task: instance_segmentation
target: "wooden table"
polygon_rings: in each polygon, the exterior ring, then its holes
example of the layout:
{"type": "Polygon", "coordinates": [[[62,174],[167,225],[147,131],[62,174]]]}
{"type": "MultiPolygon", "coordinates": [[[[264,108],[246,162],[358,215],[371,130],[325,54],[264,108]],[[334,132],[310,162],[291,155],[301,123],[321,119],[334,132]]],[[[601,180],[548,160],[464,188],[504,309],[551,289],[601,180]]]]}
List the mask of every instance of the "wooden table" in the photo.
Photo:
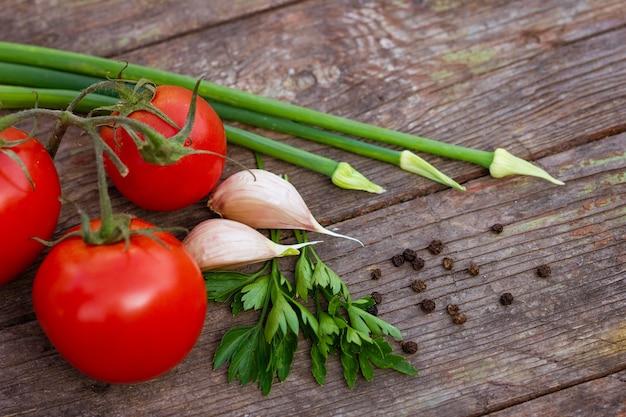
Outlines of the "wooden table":
{"type": "MultiPolygon", "coordinates": [[[[530,177],[491,178],[486,170],[466,163],[425,155],[429,161],[467,187],[462,194],[391,166],[282,135],[272,137],[350,163],[388,191],[380,195],[338,189],[324,177],[267,157],[263,159],[268,170],[288,174],[322,224],[363,240],[365,248],[340,239],[327,239],[317,253],[343,277],[355,297],[381,292],[380,316],[400,328],[406,340],[417,341],[420,351],[407,358],[421,373],[414,378],[379,369],[372,383],[359,379],[354,389],[346,388],[338,361],[330,362],[326,386],[318,387],[309,370],[309,343],[302,339],[290,377],[264,398],[255,385],[228,384],[225,368],[212,370],[212,356],[224,332],[237,323],[254,322],[254,314],[232,318],[227,304],[210,303],[204,332],[190,355],[175,369],[154,381],[133,385],[105,385],[79,374],[56,352],[38,326],[29,296],[37,264],[16,280],[0,288],[0,416],[180,416],[187,415],[280,416],[289,415],[556,416],[625,416],[626,408],[626,10],[621,0],[529,0],[525,1],[383,0],[82,1],[36,2],[28,0],[4,0],[0,28],[0,39],[94,54],[173,71],[358,120],[452,143],[489,150],[501,147],[540,166],[567,183],[561,187],[530,177]],[[389,258],[407,248],[416,249],[427,261],[422,271],[393,267],[389,258]],[[457,303],[469,318],[465,324],[454,325],[444,308],[449,303],[457,303]],[[446,244],[443,255],[431,255],[424,249],[433,238],[446,244]],[[423,314],[417,305],[426,296],[438,305],[433,314],[423,314]],[[408,288],[416,277],[427,282],[428,290],[420,295],[408,288]],[[535,272],[542,263],[551,266],[552,276],[540,279],[535,272]],[[513,304],[503,307],[498,300],[504,291],[514,294],[513,304]],[[478,277],[466,273],[470,261],[481,265],[478,277]],[[453,271],[442,269],[442,256],[454,258],[453,271]],[[494,222],[505,225],[501,235],[489,231],[494,222]],[[370,278],[372,268],[381,268],[380,280],[370,278]]],[[[66,197],[96,216],[95,170],[89,139],[71,130],[56,160],[66,197]]],[[[115,210],[129,212],[161,225],[191,227],[211,215],[203,202],[169,215],[139,211],[112,189],[115,210]]],[[[79,222],[74,207],[64,204],[57,234],[79,222]]],[[[248,166],[255,166],[251,151],[231,145],[228,156],[248,166]]],[[[40,121],[41,138],[50,131],[51,122],[40,121]]],[[[241,168],[228,163],[224,177],[241,168]]]]}

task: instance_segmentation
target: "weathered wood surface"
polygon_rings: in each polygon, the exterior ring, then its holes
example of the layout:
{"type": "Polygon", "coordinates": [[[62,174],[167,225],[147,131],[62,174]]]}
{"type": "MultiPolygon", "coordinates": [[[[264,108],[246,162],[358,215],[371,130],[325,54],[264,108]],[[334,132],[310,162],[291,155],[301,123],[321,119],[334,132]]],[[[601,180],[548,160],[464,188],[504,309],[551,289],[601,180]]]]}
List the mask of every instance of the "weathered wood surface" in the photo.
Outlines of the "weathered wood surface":
{"type": "MultiPolygon", "coordinates": [[[[384,297],[379,313],[421,347],[410,360],[422,373],[414,378],[379,370],[373,382],[359,381],[352,391],[345,386],[338,363],[331,364],[326,386],[318,388],[309,372],[307,343],[302,340],[291,375],[265,399],[254,386],[228,385],[224,368],[213,372],[211,357],[225,329],[254,319],[250,314],[232,318],[226,305],[210,304],[205,330],[196,347],[180,366],[153,382],[128,386],[103,386],[72,369],[49,344],[33,316],[30,292],[36,264],[21,278],[0,288],[0,415],[93,416],[152,415],[428,415],[464,416],[563,415],[625,415],[626,407],[626,84],[626,12],[621,1],[406,1],[359,1],[103,2],[34,2],[7,0],[0,21],[0,39],[43,45],[119,58],[195,76],[357,119],[454,143],[490,150],[500,146],[537,163],[567,183],[561,188],[533,178],[491,179],[486,171],[463,163],[427,156],[429,160],[468,187],[465,193],[449,190],[389,166],[291,138],[280,139],[349,162],[389,191],[376,196],[334,188],[325,178],[266,157],[267,169],[288,173],[320,221],[365,241],[365,249],[343,240],[329,240],[317,251],[345,280],[356,297],[378,290],[384,297]],[[420,250],[428,264],[420,273],[392,266],[388,258],[408,247],[420,250]],[[410,281],[418,277],[429,283],[425,296],[436,301],[438,310],[427,316],[416,307],[423,297],[409,290],[410,281]],[[469,318],[464,325],[453,325],[444,308],[448,302],[458,303],[469,318]],[[447,243],[444,254],[433,257],[423,249],[433,237],[447,243]],[[541,280],[534,271],[543,262],[552,266],[553,276],[541,280]],[[506,290],[516,296],[512,306],[502,307],[497,298],[506,290]],[[470,277],[465,270],[471,260],[482,266],[480,276],[470,277]],[[454,271],[445,271],[440,263],[444,255],[455,259],[454,271]],[[377,266],[384,272],[381,280],[371,281],[368,271],[377,266]],[[500,236],[488,231],[495,221],[506,225],[500,236]]],[[[71,131],[57,159],[65,196],[96,215],[95,177],[90,142],[71,131]]],[[[116,210],[131,212],[163,226],[190,226],[211,215],[202,203],[167,216],[138,210],[112,190],[116,210]]],[[[78,223],[74,208],[65,205],[57,233],[78,223]]],[[[251,152],[232,146],[228,155],[252,166],[251,152]]],[[[50,126],[44,122],[40,127],[43,136],[50,126]]],[[[230,165],[224,177],[239,168],[230,165]]]]}

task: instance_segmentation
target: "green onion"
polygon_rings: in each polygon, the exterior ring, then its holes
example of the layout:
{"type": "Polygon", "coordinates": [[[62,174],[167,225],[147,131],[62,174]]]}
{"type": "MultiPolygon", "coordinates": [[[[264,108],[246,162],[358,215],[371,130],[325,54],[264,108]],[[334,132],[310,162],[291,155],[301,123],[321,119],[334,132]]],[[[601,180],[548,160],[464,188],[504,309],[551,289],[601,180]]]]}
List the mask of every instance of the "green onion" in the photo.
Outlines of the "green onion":
{"type": "MultiPolygon", "coordinates": [[[[518,174],[538,176],[556,184],[564,184],[553,178],[545,171],[501,149],[496,152],[489,152],[441,142],[332,115],[269,98],[262,97],[235,89],[202,80],[198,94],[213,104],[217,102],[241,109],[283,118],[353,136],[359,137],[473,163],[489,169],[492,176],[499,178],[504,175],[518,174]],[[506,152],[506,158],[501,156],[506,152]]],[[[197,81],[191,77],[133,64],[127,64],[104,58],[54,49],[13,43],[0,42],[0,62],[47,68],[84,77],[116,77],[122,70],[125,79],[133,80],[148,79],[156,84],[178,85],[192,90],[197,81]]],[[[40,87],[52,87],[47,84],[40,87]]]]}
{"type": "Polygon", "coordinates": [[[346,162],[338,162],[329,158],[314,154],[292,146],[240,129],[225,125],[228,142],[236,144],[248,148],[257,152],[263,153],[322,174],[330,177],[333,183],[341,188],[361,190],[367,191],[373,193],[381,193],[385,191],[383,188],[373,183],[353,168],[346,162]]]}
{"type": "MultiPolygon", "coordinates": [[[[43,89],[30,87],[12,86],[8,86],[0,85],[0,109],[18,109],[31,108],[36,105],[40,107],[45,107],[53,109],[65,109],[78,94],[78,91],[57,89],[43,89]]],[[[78,103],[75,110],[81,113],[86,113],[98,107],[115,105],[118,101],[116,98],[98,94],[90,94],[78,103]]]]}
{"type": "Polygon", "coordinates": [[[50,88],[68,90],[81,90],[104,79],[101,77],[84,76],[74,73],[42,68],[43,67],[4,62],[0,62],[0,72],[1,76],[0,81],[2,84],[26,86],[50,88]]]}

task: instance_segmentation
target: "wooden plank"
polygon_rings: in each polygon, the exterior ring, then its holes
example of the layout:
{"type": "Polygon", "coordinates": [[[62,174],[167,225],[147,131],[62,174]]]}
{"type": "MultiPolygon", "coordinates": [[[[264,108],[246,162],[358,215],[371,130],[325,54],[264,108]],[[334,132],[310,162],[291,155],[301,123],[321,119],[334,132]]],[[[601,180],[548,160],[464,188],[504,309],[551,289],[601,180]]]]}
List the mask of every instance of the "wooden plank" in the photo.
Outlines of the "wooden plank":
{"type": "Polygon", "coordinates": [[[35,2],[28,0],[4,0],[3,5],[4,12],[0,18],[0,38],[4,41],[28,43],[42,46],[57,47],[62,46],[73,51],[105,56],[155,43],[159,43],[182,34],[196,31],[228,21],[294,3],[294,0],[248,0],[216,1],[191,0],[173,1],[130,1],[118,0],[100,1],[96,0],[80,1],[35,2]]]}
{"type": "Polygon", "coordinates": [[[626,372],[622,371],[612,375],[576,385],[570,388],[547,395],[495,413],[489,414],[490,417],[518,416],[522,415],[530,417],[569,416],[621,416],[626,414],[626,396],[624,386],[626,379],[626,372]]]}
{"type": "MultiPolygon", "coordinates": [[[[626,214],[623,207],[624,155],[622,135],[612,145],[607,141],[597,144],[597,154],[588,147],[579,148],[588,156],[558,171],[564,172],[575,166],[582,179],[570,180],[564,189],[530,191],[526,181],[513,180],[504,187],[492,187],[481,181],[471,184],[473,198],[433,196],[396,206],[393,214],[382,211],[368,221],[359,218],[359,230],[366,235],[382,224],[387,228],[387,239],[376,236],[376,242],[369,241],[362,256],[342,256],[338,270],[346,276],[355,276],[352,285],[366,293],[382,285],[367,280],[367,275],[345,260],[357,258],[356,263],[385,267],[393,284],[385,281],[383,297],[394,301],[380,310],[401,321],[405,334],[420,341],[419,367],[424,370],[417,389],[394,381],[394,389],[401,392],[403,414],[425,409],[446,415],[456,415],[463,409],[470,415],[479,414],[504,405],[499,400],[521,401],[546,390],[555,390],[565,380],[605,369],[624,368],[624,307],[624,267],[626,214]],[[419,273],[391,267],[385,261],[406,247],[424,248],[433,237],[449,242],[446,254],[454,259],[458,267],[453,274],[445,273],[439,259],[432,259],[428,269],[419,273]],[[414,304],[423,299],[406,288],[417,276],[429,284],[428,296],[441,306],[437,314],[424,316],[414,304]],[[468,311],[468,322],[460,328],[453,326],[442,308],[451,301],[468,311]],[[584,167],[617,159],[621,161],[613,170],[594,176],[584,167]],[[542,263],[551,264],[554,272],[550,280],[541,280],[535,276],[535,269],[542,263]],[[511,291],[518,301],[508,308],[498,305],[498,296],[505,291],[511,291]],[[471,278],[464,269],[471,260],[482,266],[479,278],[471,278]],[[494,221],[505,223],[505,234],[494,236],[487,231],[494,221]],[[602,197],[589,194],[598,190],[603,187],[602,197]],[[436,394],[429,390],[430,383],[435,386],[436,394]],[[603,315],[610,323],[605,322],[595,314],[603,315]],[[609,177],[620,178],[616,184],[609,177]],[[604,212],[610,206],[617,210],[604,212]]],[[[574,153],[557,159],[573,161],[574,153]]],[[[381,411],[392,412],[391,406],[381,411]]]]}
{"type": "MultiPolygon", "coordinates": [[[[211,304],[203,335],[192,353],[179,367],[155,381],[129,386],[105,386],[77,373],[52,348],[35,321],[29,294],[37,264],[19,279],[0,288],[0,408],[2,415],[339,415],[407,415],[419,413],[464,416],[501,413],[590,410],[584,398],[595,398],[605,388],[606,407],[619,413],[626,355],[625,300],[626,244],[624,113],[626,12],[620,1],[528,1],[523,8],[509,2],[402,1],[274,2],[230,2],[199,26],[180,7],[171,22],[160,18],[161,4],[136,2],[119,17],[124,30],[111,31],[116,20],[86,18],[101,7],[100,2],[68,2],[70,8],[39,9],[38,3],[13,1],[1,18],[0,38],[108,55],[124,49],[120,58],[196,76],[203,74],[217,82],[370,122],[460,144],[490,149],[500,145],[536,162],[568,183],[561,188],[536,179],[515,177],[497,181],[485,176],[484,170],[437,158],[428,158],[468,186],[466,194],[445,189],[389,167],[286,137],[281,139],[350,162],[389,190],[379,197],[336,189],[324,178],[267,158],[268,169],[289,174],[321,222],[365,241],[365,249],[343,240],[327,240],[318,253],[345,278],[355,297],[377,290],[384,295],[380,316],[399,326],[406,338],[418,341],[421,350],[409,360],[422,371],[415,379],[380,370],[372,384],[360,380],[353,391],[345,387],[338,362],[332,363],[326,386],[317,387],[308,370],[308,343],[302,340],[292,375],[264,399],[254,386],[227,385],[225,370],[212,371],[212,355],[227,327],[254,321],[253,314],[232,318],[226,305],[211,304]],[[421,272],[391,266],[388,258],[407,247],[420,249],[428,264],[421,272]],[[423,249],[432,238],[440,238],[457,266],[449,273],[423,249]],[[454,326],[442,308],[449,302],[458,303],[469,318],[465,325],[454,326]],[[437,311],[425,316],[417,306],[423,296],[437,301],[437,311]],[[425,279],[429,289],[421,296],[408,289],[412,279],[425,279]],[[260,16],[238,6],[255,3],[260,10],[271,4],[278,8],[260,16]],[[534,270],[544,262],[554,271],[549,279],[537,278],[534,270]],[[471,260],[481,265],[481,275],[472,278],[464,271],[471,260]],[[498,297],[507,290],[516,297],[509,307],[498,305],[498,297]],[[487,230],[496,221],[505,225],[504,233],[495,236],[487,230]],[[372,281],[368,275],[375,266],[384,270],[380,281],[372,281]],[[133,13],[150,8],[144,19],[133,13]],[[588,393],[579,399],[571,394],[588,393]],[[188,21],[191,26],[173,24],[188,21]]],[[[57,160],[66,197],[97,216],[92,146],[78,131],[71,131],[57,160]]],[[[130,212],[160,225],[190,227],[210,215],[203,202],[168,216],[138,210],[111,189],[116,210],[130,212]]],[[[57,233],[77,223],[75,208],[65,203],[57,233]]],[[[254,164],[248,151],[232,146],[228,155],[248,165],[254,164]]],[[[41,121],[40,132],[49,132],[50,123],[41,121]]],[[[229,165],[225,176],[240,168],[229,165]]]]}

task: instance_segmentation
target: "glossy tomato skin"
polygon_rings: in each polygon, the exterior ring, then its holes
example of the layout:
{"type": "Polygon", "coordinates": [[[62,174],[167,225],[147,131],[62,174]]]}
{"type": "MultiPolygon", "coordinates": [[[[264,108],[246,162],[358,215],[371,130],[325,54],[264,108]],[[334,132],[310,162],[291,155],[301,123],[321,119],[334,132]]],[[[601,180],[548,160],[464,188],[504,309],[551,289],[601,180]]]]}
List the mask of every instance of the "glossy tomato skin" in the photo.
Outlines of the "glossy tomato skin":
{"type": "MultiPolygon", "coordinates": [[[[95,379],[111,383],[135,383],[155,378],[176,366],[190,351],[200,335],[206,314],[207,300],[203,277],[198,267],[181,242],[169,233],[159,232],[158,236],[162,243],[145,235],[132,235],[128,246],[123,242],[100,246],[86,245],[80,237],[70,237],[54,246],[40,266],[33,285],[33,302],[36,315],[42,329],[62,356],[77,369],[95,379]]],[[[132,219],[131,229],[140,229],[154,226],[139,219],[132,219]]],[[[99,225],[99,221],[92,221],[93,230],[99,225]]]]}
{"type": "MultiPolygon", "coordinates": [[[[34,189],[31,185],[22,167],[4,153],[0,152],[0,285],[14,279],[36,260],[46,246],[32,239],[36,237],[50,241],[58,222],[61,204],[59,198],[61,192],[60,181],[53,160],[40,142],[33,138],[22,144],[5,148],[12,150],[21,160],[33,181],[34,189]]],[[[0,133],[0,138],[8,142],[27,138],[29,134],[16,128],[10,127],[0,133]]]]}
{"type": "MultiPolygon", "coordinates": [[[[101,132],[102,137],[108,145],[112,147],[121,160],[129,169],[128,176],[122,177],[112,163],[108,159],[106,166],[107,173],[118,190],[129,200],[140,207],[154,211],[170,211],[180,209],[195,203],[207,195],[217,183],[221,175],[225,161],[223,157],[207,154],[187,155],[174,164],[163,166],[152,164],[144,161],[138,151],[134,142],[125,130],[120,128],[115,133],[111,127],[104,127],[101,132]]],[[[222,121],[210,105],[202,98],[198,96],[190,148],[209,151],[226,156],[226,137],[222,121]]],[[[151,103],[163,111],[177,126],[184,127],[193,93],[185,88],[175,86],[158,86],[151,103]]],[[[146,111],[135,111],[128,116],[150,126],[168,138],[177,133],[176,129],[160,118],[146,111]]]]}

